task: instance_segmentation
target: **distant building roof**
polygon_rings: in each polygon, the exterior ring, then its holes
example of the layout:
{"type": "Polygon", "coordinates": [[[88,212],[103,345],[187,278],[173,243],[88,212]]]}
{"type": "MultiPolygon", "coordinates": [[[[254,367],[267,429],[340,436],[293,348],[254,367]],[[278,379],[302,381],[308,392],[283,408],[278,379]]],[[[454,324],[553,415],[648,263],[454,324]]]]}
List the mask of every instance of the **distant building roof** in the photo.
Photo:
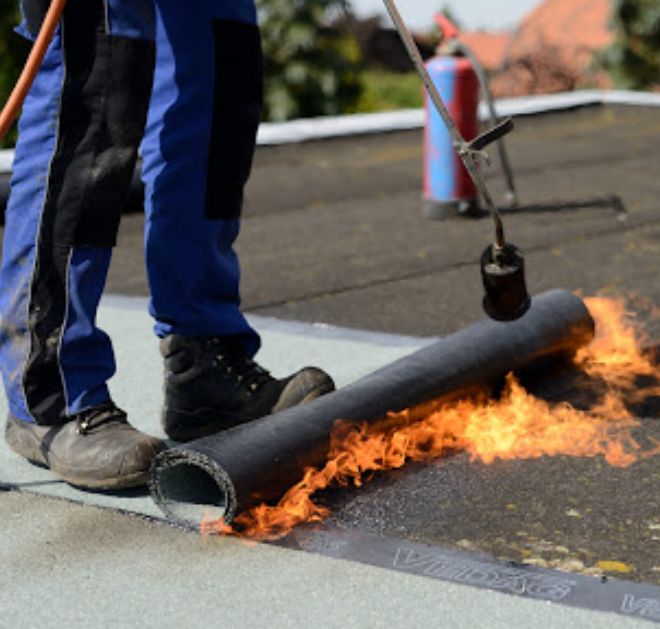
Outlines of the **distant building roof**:
{"type": "Polygon", "coordinates": [[[504,96],[554,92],[570,90],[583,85],[608,87],[608,80],[604,74],[592,68],[593,55],[613,42],[614,35],[609,26],[611,6],[610,0],[546,0],[528,15],[512,38],[507,49],[504,70],[490,84],[497,96],[504,96]]]}
{"type": "Polygon", "coordinates": [[[480,62],[487,71],[499,70],[503,65],[509,48],[512,42],[514,35],[510,32],[491,32],[481,30],[477,31],[462,32],[459,39],[473,50],[480,62]]]}
{"type": "Polygon", "coordinates": [[[524,19],[512,43],[511,54],[518,55],[535,48],[541,40],[548,45],[556,46],[566,54],[592,52],[603,48],[612,41],[613,35],[609,27],[611,4],[610,0],[545,0],[524,19]]]}

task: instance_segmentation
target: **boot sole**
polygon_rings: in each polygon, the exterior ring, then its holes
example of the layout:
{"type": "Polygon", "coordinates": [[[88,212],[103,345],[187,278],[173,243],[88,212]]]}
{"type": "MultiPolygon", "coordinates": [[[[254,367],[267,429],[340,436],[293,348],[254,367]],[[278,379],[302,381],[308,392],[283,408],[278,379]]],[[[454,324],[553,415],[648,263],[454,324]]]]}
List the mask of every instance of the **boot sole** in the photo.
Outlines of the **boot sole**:
{"type": "Polygon", "coordinates": [[[95,481],[84,480],[60,473],[50,468],[54,475],[70,485],[80,489],[89,489],[99,491],[109,491],[135,488],[145,486],[148,482],[148,472],[143,472],[118,478],[106,479],[95,481]]]}
{"type": "MultiPolygon", "coordinates": [[[[179,442],[188,442],[225,431],[234,427],[254,421],[262,417],[246,418],[242,416],[226,414],[220,419],[221,414],[210,409],[204,415],[196,414],[165,407],[162,413],[162,424],[168,437],[179,442]],[[193,424],[194,428],[180,429],[176,426],[193,424]],[[212,412],[213,416],[208,418],[212,412]],[[218,427],[219,423],[223,425],[218,427]]],[[[330,392],[334,391],[334,384],[328,383],[323,383],[311,391],[294,406],[302,405],[330,392]]]]}

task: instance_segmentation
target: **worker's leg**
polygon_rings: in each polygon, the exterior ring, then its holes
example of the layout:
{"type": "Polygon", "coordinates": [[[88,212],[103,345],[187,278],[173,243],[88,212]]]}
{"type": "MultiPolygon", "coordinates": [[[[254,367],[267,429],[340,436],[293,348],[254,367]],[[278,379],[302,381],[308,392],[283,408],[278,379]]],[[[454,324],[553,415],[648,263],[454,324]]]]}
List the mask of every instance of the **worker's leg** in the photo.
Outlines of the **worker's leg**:
{"type": "MultiPolygon", "coordinates": [[[[105,281],[122,207],[127,193],[145,123],[153,73],[153,0],[69,0],[62,22],[24,106],[20,122],[6,222],[0,290],[0,358],[11,414],[19,420],[41,424],[58,424],[70,416],[110,400],[106,382],[114,372],[114,358],[109,338],[95,326],[96,311],[105,281]]],[[[24,34],[34,38],[49,3],[38,0],[22,0],[24,34]]]]}
{"type": "Polygon", "coordinates": [[[148,272],[152,296],[151,309],[166,365],[166,381],[163,426],[169,437],[188,441],[314,398],[333,389],[332,380],[322,371],[311,367],[278,381],[250,359],[259,348],[259,339],[239,310],[239,262],[232,246],[238,233],[244,186],[250,171],[261,110],[262,74],[261,46],[253,0],[156,0],[158,17],[157,66],[153,96],[143,150],[147,216],[146,248],[148,272]]]}
{"type": "MultiPolygon", "coordinates": [[[[114,373],[114,360],[109,338],[95,326],[96,311],[105,281],[120,215],[134,167],[137,147],[143,131],[153,72],[153,42],[144,39],[146,25],[153,33],[152,0],[69,0],[64,18],[28,98],[21,118],[6,225],[2,270],[0,356],[10,408],[5,428],[5,442],[22,457],[50,468],[60,479],[87,489],[118,489],[145,484],[150,463],[164,443],[133,428],[123,412],[111,402],[105,381],[114,373]]],[[[25,34],[35,36],[47,4],[40,0],[23,0],[25,34]]]]}
{"type": "Polygon", "coordinates": [[[146,259],[151,292],[151,312],[155,319],[157,335],[239,335],[249,356],[259,348],[259,339],[239,310],[239,264],[233,245],[238,232],[244,185],[249,175],[261,110],[262,66],[260,41],[253,0],[156,0],[158,17],[157,64],[153,96],[143,149],[147,220],[146,237],[146,259]]]}

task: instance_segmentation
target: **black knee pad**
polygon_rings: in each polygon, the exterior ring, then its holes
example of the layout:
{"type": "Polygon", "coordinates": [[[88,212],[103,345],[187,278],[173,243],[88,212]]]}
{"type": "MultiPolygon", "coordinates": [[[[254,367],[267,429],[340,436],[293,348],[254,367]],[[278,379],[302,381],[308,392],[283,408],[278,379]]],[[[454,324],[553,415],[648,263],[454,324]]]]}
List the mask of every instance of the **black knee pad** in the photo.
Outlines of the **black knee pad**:
{"type": "Polygon", "coordinates": [[[230,219],[239,217],[242,208],[243,190],[251,170],[257,132],[261,117],[263,96],[263,61],[260,35],[258,27],[237,21],[217,19],[214,23],[215,47],[215,66],[213,120],[209,156],[206,202],[206,217],[213,219],[230,219]]]}
{"type": "MultiPolygon", "coordinates": [[[[68,175],[74,200],[78,185],[83,186],[76,229],[72,236],[75,245],[114,246],[122,210],[127,200],[136,163],[138,149],[143,136],[151,93],[155,58],[155,48],[153,42],[99,34],[95,44],[95,62],[83,71],[89,71],[89,93],[83,95],[82,106],[88,119],[87,134],[90,140],[76,158],[84,166],[81,172],[72,167],[68,175]]],[[[70,120],[73,129],[78,123],[74,113],[70,120]]]]}
{"type": "Polygon", "coordinates": [[[103,0],[69,0],[64,16],[61,36],[65,70],[58,124],[57,147],[51,166],[47,200],[42,222],[45,235],[60,245],[114,246],[122,208],[127,198],[146,119],[151,92],[155,59],[155,46],[153,42],[110,35],[106,31],[105,5],[103,0]]]}

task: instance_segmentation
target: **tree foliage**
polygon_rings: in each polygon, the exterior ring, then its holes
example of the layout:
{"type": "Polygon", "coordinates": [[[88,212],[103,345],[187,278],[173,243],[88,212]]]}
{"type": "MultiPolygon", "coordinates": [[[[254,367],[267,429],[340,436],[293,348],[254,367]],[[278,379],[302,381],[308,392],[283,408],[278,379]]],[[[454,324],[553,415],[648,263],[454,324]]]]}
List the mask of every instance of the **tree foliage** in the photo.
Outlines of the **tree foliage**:
{"type": "Polygon", "coordinates": [[[613,0],[613,16],[612,21],[617,33],[616,41],[603,53],[602,62],[618,86],[636,89],[647,89],[660,84],[660,2],[656,0],[613,0]]]}
{"type": "MultiPolygon", "coordinates": [[[[28,43],[21,37],[12,31],[21,19],[17,0],[0,0],[0,107],[4,106],[26,59],[29,48],[28,43]]],[[[0,145],[0,147],[12,146],[15,140],[15,128],[0,145]]]]}
{"type": "Polygon", "coordinates": [[[361,68],[359,48],[354,38],[329,26],[331,19],[347,9],[347,0],[256,0],[259,10],[265,59],[265,118],[269,120],[282,120],[300,117],[338,114],[353,110],[361,94],[361,68]]]}
{"type": "MultiPolygon", "coordinates": [[[[360,51],[354,37],[330,26],[332,19],[347,8],[347,0],[256,0],[259,10],[265,56],[265,118],[272,120],[283,120],[292,118],[345,113],[356,109],[362,90],[362,71],[360,51]]],[[[0,104],[4,104],[16,80],[29,50],[27,42],[12,31],[21,18],[17,0],[0,0],[0,104]]],[[[3,144],[11,145],[15,139],[14,131],[3,144]]]]}

